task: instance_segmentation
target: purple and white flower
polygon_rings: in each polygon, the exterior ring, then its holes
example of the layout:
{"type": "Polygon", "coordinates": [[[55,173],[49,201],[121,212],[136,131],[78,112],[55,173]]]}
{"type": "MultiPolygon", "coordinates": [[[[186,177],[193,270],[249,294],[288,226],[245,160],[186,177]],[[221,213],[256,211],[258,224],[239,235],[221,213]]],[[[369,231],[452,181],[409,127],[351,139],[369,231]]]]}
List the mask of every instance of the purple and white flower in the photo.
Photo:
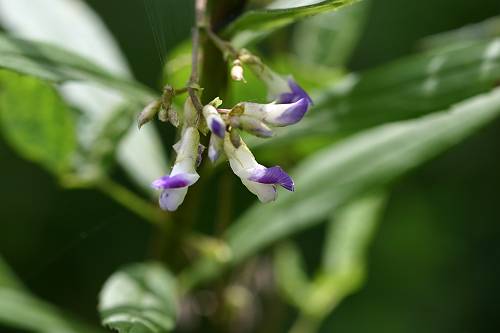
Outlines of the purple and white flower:
{"type": "Polygon", "coordinates": [[[177,152],[177,158],[170,174],[162,177],[154,181],[151,185],[155,188],[162,191],[159,200],[160,207],[164,210],[171,211],[175,211],[182,203],[188,191],[188,187],[194,184],[200,178],[196,170],[199,157],[199,144],[200,138],[198,130],[193,127],[186,127],[183,131],[180,141],[173,147],[177,152]]]}
{"type": "Polygon", "coordinates": [[[312,105],[313,103],[311,98],[304,89],[302,89],[292,77],[285,77],[275,72],[265,65],[260,63],[251,64],[250,67],[257,77],[263,81],[267,86],[269,98],[279,104],[287,104],[296,102],[303,99],[307,100],[308,107],[312,105]]]}
{"type": "Polygon", "coordinates": [[[261,202],[265,203],[270,202],[275,200],[277,196],[277,186],[279,185],[290,191],[294,191],[294,183],[291,177],[279,166],[268,168],[258,163],[252,153],[242,140],[239,148],[234,147],[228,135],[226,135],[224,142],[224,150],[229,160],[230,166],[233,171],[241,180],[248,190],[257,196],[261,202]]]}
{"type": "Polygon", "coordinates": [[[213,134],[210,137],[210,139],[208,151],[208,156],[210,160],[214,163],[218,160],[220,156],[223,149],[223,146],[224,140],[213,134]]]}
{"type": "Polygon", "coordinates": [[[244,110],[244,115],[255,118],[269,125],[280,127],[292,125],[300,121],[308,111],[310,103],[305,97],[297,101],[285,104],[275,104],[277,103],[262,104],[246,102],[240,104],[244,110]]]}
{"type": "Polygon", "coordinates": [[[209,104],[203,107],[203,116],[205,117],[207,125],[212,133],[216,135],[221,138],[224,138],[226,129],[225,123],[221,116],[213,105],[209,104]]]}

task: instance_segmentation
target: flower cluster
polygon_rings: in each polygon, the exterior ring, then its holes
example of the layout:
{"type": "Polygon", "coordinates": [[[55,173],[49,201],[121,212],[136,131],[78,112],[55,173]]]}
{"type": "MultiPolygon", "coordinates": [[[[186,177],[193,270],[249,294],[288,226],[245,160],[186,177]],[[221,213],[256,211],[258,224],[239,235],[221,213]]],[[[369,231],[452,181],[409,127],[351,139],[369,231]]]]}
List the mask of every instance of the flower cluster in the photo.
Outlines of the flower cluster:
{"type": "MultiPolygon", "coordinates": [[[[249,62],[249,66],[254,72],[267,86],[271,103],[263,104],[244,102],[237,104],[231,109],[220,108],[222,102],[218,98],[209,104],[203,107],[203,118],[199,117],[188,97],[184,107],[184,119],[180,141],[174,146],[177,156],[175,163],[170,173],[154,181],[152,186],[161,191],[159,202],[162,209],[174,212],[184,200],[189,186],[193,185],[200,178],[196,170],[201,161],[204,148],[200,143],[199,128],[205,127],[199,120],[204,121],[210,132],[208,156],[211,161],[215,162],[224,154],[227,158],[232,170],[241,180],[244,185],[264,203],[274,201],[277,196],[277,187],[280,186],[290,191],[295,189],[293,180],[280,166],[266,167],[258,163],[250,150],[240,136],[240,131],[244,131],[256,136],[265,138],[273,136],[273,128],[292,125],[300,121],[312,105],[312,101],[308,94],[291,78],[286,78],[274,72],[262,64],[249,62]]],[[[153,103],[146,108],[139,120],[140,124],[144,123],[145,118],[151,119],[155,112],[161,108],[161,103],[153,103]]],[[[231,73],[234,80],[244,81],[241,62],[232,63],[234,67],[231,73]]]]}

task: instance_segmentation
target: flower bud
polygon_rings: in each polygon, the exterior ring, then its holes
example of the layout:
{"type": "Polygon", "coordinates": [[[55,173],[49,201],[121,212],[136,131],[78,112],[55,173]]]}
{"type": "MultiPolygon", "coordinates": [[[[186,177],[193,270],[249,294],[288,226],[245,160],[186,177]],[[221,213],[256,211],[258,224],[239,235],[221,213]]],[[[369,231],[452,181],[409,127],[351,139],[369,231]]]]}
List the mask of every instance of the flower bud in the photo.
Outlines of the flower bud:
{"type": "Polygon", "coordinates": [[[164,87],[164,88],[162,96],[162,105],[165,110],[169,110],[172,104],[173,99],[175,95],[175,90],[172,86],[168,85],[164,87]]]}
{"type": "Polygon", "coordinates": [[[158,119],[163,122],[168,122],[169,120],[168,111],[163,108],[162,107],[158,114],[158,119]]]}
{"type": "Polygon", "coordinates": [[[205,117],[207,125],[211,132],[216,135],[220,138],[224,138],[226,129],[225,123],[221,116],[213,105],[209,104],[203,107],[203,116],[205,117]]]}
{"type": "Polygon", "coordinates": [[[230,132],[229,133],[229,139],[232,144],[234,147],[235,148],[239,148],[241,145],[242,141],[240,136],[240,132],[236,127],[232,127],[230,132]]]}
{"type": "Polygon", "coordinates": [[[243,115],[238,117],[239,128],[245,131],[258,137],[267,138],[271,137],[274,133],[264,122],[256,118],[249,116],[243,115]]]}
{"type": "Polygon", "coordinates": [[[138,127],[139,129],[145,124],[152,120],[159,111],[161,106],[161,102],[159,100],[155,100],[146,106],[140,114],[139,114],[137,122],[138,122],[138,127]]]}
{"type": "Polygon", "coordinates": [[[214,163],[218,160],[221,154],[223,147],[223,139],[222,139],[217,136],[213,134],[210,137],[209,147],[208,152],[208,156],[210,160],[214,163]]]}
{"type": "Polygon", "coordinates": [[[246,82],[244,76],[244,69],[239,59],[237,59],[233,62],[231,70],[231,76],[233,80],[237,81],[241,81],[246,82]]]}

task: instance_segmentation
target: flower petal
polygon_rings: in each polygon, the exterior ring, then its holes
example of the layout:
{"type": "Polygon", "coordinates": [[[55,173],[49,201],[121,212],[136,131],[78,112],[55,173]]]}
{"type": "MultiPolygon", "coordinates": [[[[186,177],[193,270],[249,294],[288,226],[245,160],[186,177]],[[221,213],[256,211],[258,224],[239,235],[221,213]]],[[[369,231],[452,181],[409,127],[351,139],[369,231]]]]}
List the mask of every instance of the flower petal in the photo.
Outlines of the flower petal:
{"type": "Polygon", "coordinates": [[[187,187],[193,184],[199,179],[199,175],[197,174],[182,173],[172,176],[167,175],[155,180],[152,184],[152,186],[157,189],[175,189],[187,187]]]}
{"type": "Polygon", "coordinates": [[[260,183],[241,178],[241,180],[244,185],[251,193],[255,194],[262,203],[266,203],[271,202],[276,200],[277,196],[276,185],[264,184],[260,183]]]}
{"type": "Polygon", "coordinates": [[[307,92],[300,87],[296,82],[296,81],[291,78],[288,81],[288,85],[291,91],[283,93],[279,96],[277,103],[287,104],[296,102],[302,99],[306,99],[308,103],[308,105],[312,105],[313,103],[311,98],[307,93],[307,92]]]}
{"type": "Polygon", "coordinates": [[[213,134],[210,137],[209,147],[208,151],[208,155],[209,159],[213,162],[216,162],[220,156],[221,153],[223,148],[224,141],[217,136],[213,134]]]}
{"type": "Polygon", "coordinates": [[[291,106],[278,116],[273,118],[269,117],[273,125],[278,126],[282,126],[291,125],[296,123],[300,121],[304,116],[308,110],[310,104],[306,98],[303,98],[290,105],[291,106]]]}
{"type": "Polygon", "coordinates": [[[177,210],[184,200],[188,190],[186,186],[185,188],[171,189],[166,189],[161,192],[159,199],[159,204],[162,209],[168,211],[173,211],[177,210]]]}
{"type": "Polygon", "coordinates": [[[251,175],[248,179],[252,181],[257,182],[263,184],[273,184],[280,185],[284,188],[290,191],[295,191],[294,183],[291,177],[279,166],[269,168],[261,167],[256,168],[251,171],[251,175]]]}
{"type": "Polygon", "coordinates": [[[220,138],[224,138],[226,128],[223,122],[219,121],[220,120],[215,117],[211,119],[210,124],[210,130],[216,135],[220,138]]]}
{"type": "Polygon", "coordinates": [[[224,139],[226,128],[226,126],[221,116],[213,105],[207,104],[209,105],[204,106],[203,111],[203,115],[205,118],[207,125],[212,133],[213,133],[219,137],[224,139]]]}

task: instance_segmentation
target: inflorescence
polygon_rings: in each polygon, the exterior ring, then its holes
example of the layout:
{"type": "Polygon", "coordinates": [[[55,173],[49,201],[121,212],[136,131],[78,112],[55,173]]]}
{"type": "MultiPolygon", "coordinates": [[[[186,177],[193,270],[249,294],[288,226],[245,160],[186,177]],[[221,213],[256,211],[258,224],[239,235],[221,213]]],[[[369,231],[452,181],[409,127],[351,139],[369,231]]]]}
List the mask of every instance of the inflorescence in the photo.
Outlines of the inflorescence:
{"type": "MultiPolygon", "coordinates": [[[[210,137],[207,157],[214,163],[225,154],[234,173],[241,179],[242,183],[264,203],[274,201],[277,196],[277,185],[294,192],[295,186],[293,180],[280,166],[266,167],[258,163],[250,150],[240,136],[240,131],[244,131],[258,137],[267,138],[273,136],[273,128],[293,125],[300,121],[312,105],[312,100],[293,78],[281,76],[262,63],[260,59],[244,50],[233,59],[230,73],[233,80],[245,82],[243,65],[247,65],[258,78],[264,82],[267,87],[270,103],[264,104],[242,102],[229,109],[221,108],[222,102],[219,98],[202,107],[202,117],[193,105],[192,100],[188,97],[184,105],[180,140],[173,147],[178,155],[170,173],[154,181],[151,186],[161,191],[159,202],[161,208],[168,211],[175,211],[182,203],[190,186],[197,182],[200,177],[196,170],[201,162],[205,147],[200,144],[200,135],[208,126],[210,137]]],[[[167,85],[164,91],[162,98],[149,104],[138,117],[139,128],[157,115],[162,121],[170,121],[176,128],[181,123],[171,105],[173,97],[179,92],[167,85]]]]}

